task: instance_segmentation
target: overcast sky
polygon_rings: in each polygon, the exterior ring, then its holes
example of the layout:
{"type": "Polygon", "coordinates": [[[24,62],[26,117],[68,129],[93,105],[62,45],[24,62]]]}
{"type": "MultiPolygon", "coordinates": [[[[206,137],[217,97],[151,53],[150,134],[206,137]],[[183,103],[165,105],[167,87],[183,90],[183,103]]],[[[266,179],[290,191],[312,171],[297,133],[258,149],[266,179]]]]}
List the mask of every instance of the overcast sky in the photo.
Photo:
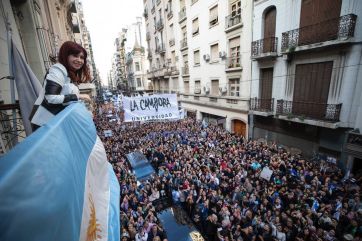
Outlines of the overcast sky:
{"type": "MultiPolygon", "coordinates": [[[[111,68],[111,63],[112,57],[116,49],[114,44],[115,39],[122,30],[122,28],[128,28],[127,45],[129,51],[131,45],[133,47],[135,35],[135,27],[133,24],[137,21],[136,17],[142,17],[143,26],[141,28],[142,42],[145,42],[145,34],[143,12],[143,0],[79,0],[82,2],[85,19],[85,24],[90,32],[94,55],[96,66],[99,69],[102,80],[104,84],[108,84],[107,74],[111,68]]],[[[138,28],[137,30],[137,37],[138,35],[138,28]]]]}

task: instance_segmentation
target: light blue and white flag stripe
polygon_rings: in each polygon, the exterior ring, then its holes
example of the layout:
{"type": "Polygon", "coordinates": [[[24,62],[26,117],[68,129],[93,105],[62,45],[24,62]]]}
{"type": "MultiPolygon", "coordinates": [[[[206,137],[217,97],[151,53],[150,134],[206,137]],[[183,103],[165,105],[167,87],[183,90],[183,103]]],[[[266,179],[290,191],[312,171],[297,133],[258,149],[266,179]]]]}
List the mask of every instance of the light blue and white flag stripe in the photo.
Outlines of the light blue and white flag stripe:
{"type": "Polygon", "coordinates": [[[0,160],[0,241],[15,241],[70,240],[74,241],[93,240],[119,240],[119,185],[111,165],[107,162],[106,155],[103,145],[98,137],[90,114],[82,104],[73,104],[57,115],[51,121],[31,135],[0,160]]]}

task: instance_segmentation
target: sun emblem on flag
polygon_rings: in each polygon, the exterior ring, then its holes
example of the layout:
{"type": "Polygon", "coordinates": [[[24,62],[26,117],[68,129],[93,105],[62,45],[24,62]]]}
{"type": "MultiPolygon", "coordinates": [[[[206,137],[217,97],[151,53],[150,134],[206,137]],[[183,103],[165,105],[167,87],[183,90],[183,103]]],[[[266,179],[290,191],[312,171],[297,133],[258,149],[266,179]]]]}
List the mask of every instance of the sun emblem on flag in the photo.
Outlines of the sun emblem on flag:
{"type": "Polygon", "coordinates": [[[102,230],[100,229],[100,225],[96,217],[96,211],[93,199],[91,194],[89,194],[88,199],[89,199],[90,207],[90,217],[88,226],[87,231],[87,241],[95,241],[102,238],[102,237],[100,234],[102,230]]]}
{"type": "Polygon", "coordinates": [[[189,234],[192,240],[193,241],[204,241],[204,239],[200,233],[196,231],[194,231],[189,234]]]}

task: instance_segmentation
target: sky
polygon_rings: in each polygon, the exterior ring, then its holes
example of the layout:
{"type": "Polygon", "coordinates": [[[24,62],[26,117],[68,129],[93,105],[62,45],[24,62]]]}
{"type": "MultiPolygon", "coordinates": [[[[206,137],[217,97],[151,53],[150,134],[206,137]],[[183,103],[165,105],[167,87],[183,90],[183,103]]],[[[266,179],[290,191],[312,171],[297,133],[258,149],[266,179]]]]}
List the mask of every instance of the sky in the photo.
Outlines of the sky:
{"type": "Polygon", "coordinates": [[[143,13],[143,0],[79,0],[82,2],[85,20],[85,23],[90,33],[95,61],[96,66],[100,73],[103,84],[108,85],[107,74],[111,68],[112,57],[115,52],[116,48],[114,44],[119,32],[121,32],[123,28],[128,28],[127,36],[126,51],[130,51],[132,46],[134,45],[135,34],[135,30],[137,30],[137,37],[139,32],[133,24],[137,22],[136,17],[142,17],[141,35],[143,44],[145,41],[145,31],[143,13]]]}

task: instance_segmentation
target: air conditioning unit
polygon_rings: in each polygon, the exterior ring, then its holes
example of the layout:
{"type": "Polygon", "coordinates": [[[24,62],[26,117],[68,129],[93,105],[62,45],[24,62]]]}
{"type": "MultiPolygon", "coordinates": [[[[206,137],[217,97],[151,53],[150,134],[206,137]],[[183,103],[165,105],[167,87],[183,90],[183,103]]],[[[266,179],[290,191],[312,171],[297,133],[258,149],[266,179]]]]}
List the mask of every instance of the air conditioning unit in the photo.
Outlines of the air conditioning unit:
{"type": "Polygon", "coordinates": [[[206,62],[210,61],[210,55],[209,54],[205,54],[204,56],[203,54],[203,58],[206,62]]]}
{"type": "Polygon", "coordinates": [[[205,86],[206,87],[203,87],[204,92],[207,94],[210,92],[210,88],[205,86]]]}
{"type": "Polygon", "coordinates": [[[221,94],[223,94],[227,93],[227,86],[223,86],[225,87],[219,87],[219,90],[221,94]]]}
{"type": "Polygon", "coordinates": [[[219,57],[222,59],[226,58],[226,52],[224,51],[220,51],[219,53],[219,57]]]}

